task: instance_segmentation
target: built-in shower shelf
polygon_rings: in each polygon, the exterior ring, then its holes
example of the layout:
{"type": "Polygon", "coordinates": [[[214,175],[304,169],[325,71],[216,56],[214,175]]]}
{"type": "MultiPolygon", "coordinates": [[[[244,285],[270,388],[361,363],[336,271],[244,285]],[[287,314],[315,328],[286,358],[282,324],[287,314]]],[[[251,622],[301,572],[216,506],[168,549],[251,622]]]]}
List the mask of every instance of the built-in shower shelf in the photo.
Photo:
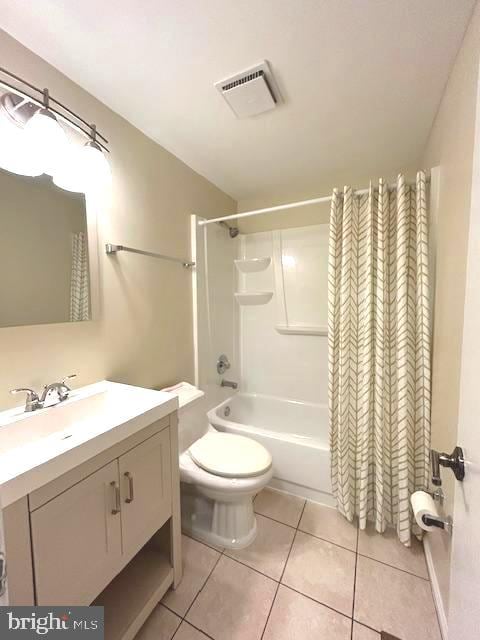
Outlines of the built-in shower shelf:
{"type": "Polygon", "coordinates": [[[328,336],[328,330],[327,326],[316,326],[294,325],[282,325],[278,324],[275,328],[278,333],[285,334],[308,335],[324,336],[328,336]]]}
{"type": "Polygon", "coordinates": [[[261,257],[257,258],[243,259],[238,259],[234,260],[236,266],[239,271],[243,273],[250,273],[262,271],[268,268],[271,262],[271,257],[261,257]]]}
{"type": "Polygon", "coordinates": [[[234,293],[235,298],[240,305],[260,305],[267,304],[271,300],[273,296],[273,292],[246,292],[242,293],[234,293]]]}

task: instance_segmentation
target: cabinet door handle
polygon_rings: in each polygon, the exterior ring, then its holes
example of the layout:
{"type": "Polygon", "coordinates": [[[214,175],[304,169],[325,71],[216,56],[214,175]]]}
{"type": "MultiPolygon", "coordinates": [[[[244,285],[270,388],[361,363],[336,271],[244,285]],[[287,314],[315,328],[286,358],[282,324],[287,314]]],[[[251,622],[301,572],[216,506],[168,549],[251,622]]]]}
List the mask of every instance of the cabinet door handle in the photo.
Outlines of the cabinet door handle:
{"type": "Polygon", "coordinates": [[[114,506],[110,512],[114,515],[120,513],[121,507],[120,490],[118,485],[116,481],[112,481],[110,484],[114,491],[114,506]]]}
{"type": "Polygon", "coordinates": [[[0,551],[0,596],[4,595],[6,589],[7,573],[7,569],[5,557],[4,553],[0,551]]]}
{"type": "Polygon", "coordinates": [[[125,478],[128,480],[128,486],[129,494],[127,498],[125,500],[126,503],[130,503],[134,500],[134,495],[133,476],[128,471],[124,473],[125,478]]]}

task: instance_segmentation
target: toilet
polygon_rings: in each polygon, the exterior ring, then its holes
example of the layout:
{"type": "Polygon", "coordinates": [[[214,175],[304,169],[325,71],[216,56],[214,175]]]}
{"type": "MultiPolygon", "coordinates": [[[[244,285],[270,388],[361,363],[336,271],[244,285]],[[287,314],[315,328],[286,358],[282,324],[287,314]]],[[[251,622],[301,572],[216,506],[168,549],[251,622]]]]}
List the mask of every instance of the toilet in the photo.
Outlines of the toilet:
{"type": "Polygon", "coordinates": [[[253,439],[238,435],[218,431],[208,424],[206,416],[207,410],[205,393],[188,383],[183,382],[164,390],[177,396],[179,401],[179,437],[182,521],[182,531],[211,545],[233,549],[242,549],[251,544],[256,536],[257,526],[253,506],[253,499],[270,481],[273,475],[272,458],[267,449],[253,439]]]}

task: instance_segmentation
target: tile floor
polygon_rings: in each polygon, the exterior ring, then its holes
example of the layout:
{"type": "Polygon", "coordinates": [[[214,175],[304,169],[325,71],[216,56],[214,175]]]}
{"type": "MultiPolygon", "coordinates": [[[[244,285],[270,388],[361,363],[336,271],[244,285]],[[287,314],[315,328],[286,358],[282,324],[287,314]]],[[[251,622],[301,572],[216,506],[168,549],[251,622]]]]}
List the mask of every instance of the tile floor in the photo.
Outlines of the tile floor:
{"type": "Polygon", "coordinates": [[[382,536],[372,531],[359,531],[334,510],[296,497],[266,489],[255,500],[258,528],[257,540],[248,548],[240,551],[215,549],[184,536],[184,577],[178,590],[167,593],[138,634],[137,640],[364,640],[380,640],[380,631],[384,630],[403,640],[441,640],[422,545],[416,542],[411,549],[403,547],[390,532],[382,536]]]}

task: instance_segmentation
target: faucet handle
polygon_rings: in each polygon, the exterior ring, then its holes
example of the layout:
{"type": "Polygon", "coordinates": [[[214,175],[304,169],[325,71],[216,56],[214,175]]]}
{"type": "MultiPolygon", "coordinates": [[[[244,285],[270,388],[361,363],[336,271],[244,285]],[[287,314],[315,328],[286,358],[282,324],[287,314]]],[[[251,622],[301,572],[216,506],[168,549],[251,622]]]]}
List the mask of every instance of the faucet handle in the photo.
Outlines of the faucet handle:
{"type": "Polygon", "coordinates": [[[71,374],[66,376],[61,380],[61,384],[68,386],[64,383],[66,383],[66,381],[73,379],[77,377],[77,374],[71,374]]]}
{"type": "Polygon", "coordinates": [[[26,393],[27,395],[25,407],[26,412],[34,411],[36,409],[40,407],[39,397],[35,390],[28,388],[18,388],[10,390],[10,394],[15,395],[19,393],[26,393]]]}
{"type": "Polygon", "coordinates": [[[10,394],[15,395],[19,393],[25,392],[26,393],[33,398],[37,397],[38,399],[38,396],[35,390],[28,388],[16,388],[9,391],[10,394]]]}

